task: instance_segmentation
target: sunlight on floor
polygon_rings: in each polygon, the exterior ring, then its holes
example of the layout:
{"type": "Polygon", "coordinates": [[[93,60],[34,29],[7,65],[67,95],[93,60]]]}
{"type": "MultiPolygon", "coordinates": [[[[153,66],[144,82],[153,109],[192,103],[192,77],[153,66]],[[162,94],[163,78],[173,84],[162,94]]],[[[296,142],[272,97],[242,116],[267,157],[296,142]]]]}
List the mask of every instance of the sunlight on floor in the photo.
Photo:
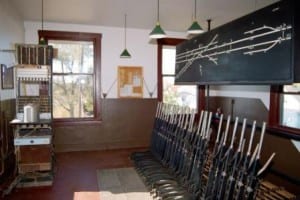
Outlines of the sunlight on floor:
{"type": "Polygon", "coordinates": [[[83,191],[82,191],[78,192],[74,192],[73,199],[74,200],[100,200],[100,192],[83,191]]]}
{"type": "Polygon", "coordinates": [[[149,195],[149,192],[138,192],[140,191],[134,192],[124,192],[115,190],[113,191],[105,191],[101,192],[100,199],[103,200],[150,200],[154,199],[149,195]]]}

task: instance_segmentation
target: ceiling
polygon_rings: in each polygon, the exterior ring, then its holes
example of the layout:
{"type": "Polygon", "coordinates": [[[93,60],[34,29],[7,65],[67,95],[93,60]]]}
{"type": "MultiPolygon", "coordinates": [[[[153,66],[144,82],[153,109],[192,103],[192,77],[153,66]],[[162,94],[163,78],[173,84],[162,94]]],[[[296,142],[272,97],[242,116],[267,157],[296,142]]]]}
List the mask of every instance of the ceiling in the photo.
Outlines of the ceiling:
{"type": "MultiPolygon", "coordinates": [[[[153,28],[157,18],[157,0],[44,0],[44,21],[66,23],[93,25],[120,27],[124,27],[124,14],[127,13],[127,27],[132,28],[148,29],[151,30],[153,28]]],[[[197,0],[197,17],[198,21],[203,28],[207,30],[207,19],[212,19],[211,26],[213,28],[233,20],[239,17],[265,6],[275,2],[278,0],[197,0]]],[[[194,12],[194,0],[160,0],[160,25],[166,30],[183,32],[190,26],[194,12]]],[[[25,21],[42,21],[42,0],[9,0],[25,21]]]]}

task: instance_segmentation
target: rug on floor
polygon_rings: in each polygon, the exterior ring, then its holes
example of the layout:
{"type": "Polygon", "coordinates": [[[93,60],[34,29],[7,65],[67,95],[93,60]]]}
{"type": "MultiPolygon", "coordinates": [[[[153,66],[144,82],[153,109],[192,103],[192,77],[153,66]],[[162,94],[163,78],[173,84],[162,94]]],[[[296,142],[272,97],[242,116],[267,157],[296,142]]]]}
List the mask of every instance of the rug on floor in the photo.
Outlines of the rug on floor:
{"type": "Polygon", "coordinates": [[[98,185],[100,192],[100,200],[153,200],[146,188],[144,184],[139,176],[136,172],[134,168],[116,168],[114,169],[105,169],[97,170],[98,185]]]}

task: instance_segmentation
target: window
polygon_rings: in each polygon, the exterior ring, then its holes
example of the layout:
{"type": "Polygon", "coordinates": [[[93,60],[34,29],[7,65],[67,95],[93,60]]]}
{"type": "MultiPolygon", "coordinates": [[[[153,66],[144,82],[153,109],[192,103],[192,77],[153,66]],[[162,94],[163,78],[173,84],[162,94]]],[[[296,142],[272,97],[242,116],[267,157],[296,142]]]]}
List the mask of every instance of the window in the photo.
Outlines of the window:
{"type": "Polygon", "coordinates": [[[53,46],[55,54],[53,60],[52,78],[53,80],[53,117],[56,122],[69,122],[76,123],[81,122],[96,121],[100,121],[100,49],[101,34],[65,32],[51,31],[39,31],[39,37],[44,37],[48,44],[53,46]]]}
{"type": "Polygon", "coordinates": [[[283,90],[281,94],[281,98],[280,99],[281,101],[280,106],[281,104],[280,113],[280,124],[283,126],[300,129],[300,85],[299,83],[297,84],[289,85],[285,85],[283,86],[283,90]]]}
{"type": "Polygon", "coordinates": [[[300,83],[296,83],[291,85],[287,85],[271,86],[270,98],[270,102],[269,121],[270,129],[276,132],[279,132],[289,136],[300,135],[300,83]]]}
{"type": "MultiPolygon", "coordinates": [[[[158,72],[157,73],[158,87],[157,85],[158,91],[158,101],[169,101],[168,98],[172,99],[171,96],[167,95],[169,91],[173,88],[174,84],[175,63],[176,45],[186,40],[185,39],[167,38],[157,39],[158,48],[157,59],[158,72]]],[[[177,90],[182,92],[182,96],[177,95],[176,99],[180,105],[184,100],[186,102],[191,100],[185,99],[188,95],[189,99],[195,92],[196,96],[194,99],[192,104],[197,108],[198,112],[205,109],[205,86],[200,85],[196,86],[175,86],[182,88],[177,90]],[[191,89],[186,89],[186,87],[191,88],[191,89]],[[191,93],[190,90],[194,90],[191,93]]]]}
{"type": "Polygon", "coordinates": [[[93,43],[88,41],[87,42],[75,41],[53,40],[48,40],[48,44],[53,46],[53,48],[57,50],[57,56],[53,60],[53,69],[52,73],[53,83],[53,116],[55,119],[62,118],[87,118],[94,117],[93,81],[94,75],[94,67],[93,62],[94,58],[93,53],[93,43]]]}
{"type": "Polygon", "coordinates": [[[175,46],[163,46],[162,66],[163,92],[163,102],[166,103],[183,106],[188,106],[188,107],[196,109],[197,107],[197,87],[195,86],[176,85],[174,84],[175,78],[175,70],[176,50],[175,46]]]}

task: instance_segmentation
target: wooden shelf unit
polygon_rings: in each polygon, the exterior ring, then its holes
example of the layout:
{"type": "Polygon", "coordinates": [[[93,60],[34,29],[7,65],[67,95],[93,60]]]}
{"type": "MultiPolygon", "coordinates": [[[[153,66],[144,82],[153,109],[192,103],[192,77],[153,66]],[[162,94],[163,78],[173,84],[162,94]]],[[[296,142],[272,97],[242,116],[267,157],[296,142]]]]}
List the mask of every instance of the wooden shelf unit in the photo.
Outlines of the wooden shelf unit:
{"type": "Polygon", "coordinates": [[[52,67],[53,47],[46,45],[16,44],[18,65],[15,66],[16,94],[16,118],[10,123],[13,127],[14,131],[14,139],[15,153],[17,162],[16,166],[17,176],[15,183],[17,187],[26,187],[52,185],[53,181],[53,170],[54,156],[53,143],[52,120],[52,67]],[[33,119],[31,115],[24,111],[24,107],[28,105],[32,105],[36,106],[37,110],[32,112],[37,115],[33,119]],[[48,178],[43,178],[46,172],[48,178]]]}

